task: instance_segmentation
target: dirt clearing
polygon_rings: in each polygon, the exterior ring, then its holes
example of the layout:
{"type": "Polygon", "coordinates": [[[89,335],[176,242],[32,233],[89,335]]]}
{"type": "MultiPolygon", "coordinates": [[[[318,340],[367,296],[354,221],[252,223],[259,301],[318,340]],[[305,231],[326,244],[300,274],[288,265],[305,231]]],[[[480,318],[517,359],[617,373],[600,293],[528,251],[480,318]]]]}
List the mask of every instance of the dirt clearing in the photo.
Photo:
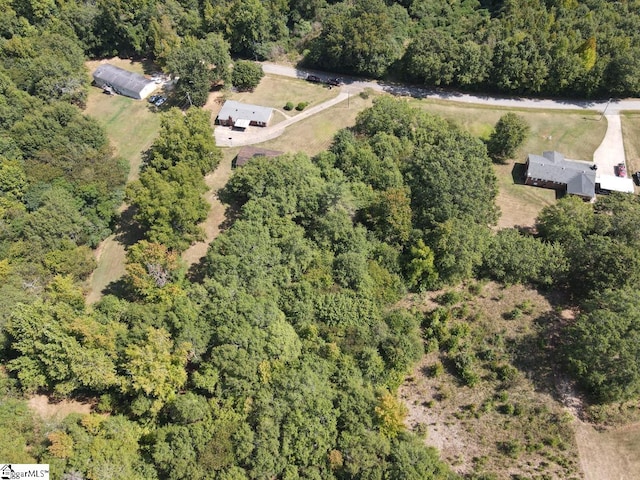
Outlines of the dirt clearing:
{"type": "Polygon", "coordinates": [[[51,403],[46,395],[34,395],[28,399],[28,405],[30,409],[44,420],[62,420],[68,415],[72,413],[87,414],[91,413],[93,404],[88,402],[81,402],[73,400],[63,400],[59,402],[51,403]]]}
{"type": "Polygon", "coordinates": [[[515,478],[576,479],[582,478],[572,426],[573,418],[556,398],[552,367],[540,341],[540,332],[556,315],[549,300],[535,291],[519,286],[505,288],[493,283],[471,285],[467,288],[414,299],[413,306],[419,310],[431,311],[435,298],[446,314],[426,318],[423,327],[429,338],[438,338],[399,390],[400,397],[408,407],[407,427],[419,433],[426,431],[425,443],[439,449],[442,457],[459,474],[483,473],[504,480],[515,478]]]}

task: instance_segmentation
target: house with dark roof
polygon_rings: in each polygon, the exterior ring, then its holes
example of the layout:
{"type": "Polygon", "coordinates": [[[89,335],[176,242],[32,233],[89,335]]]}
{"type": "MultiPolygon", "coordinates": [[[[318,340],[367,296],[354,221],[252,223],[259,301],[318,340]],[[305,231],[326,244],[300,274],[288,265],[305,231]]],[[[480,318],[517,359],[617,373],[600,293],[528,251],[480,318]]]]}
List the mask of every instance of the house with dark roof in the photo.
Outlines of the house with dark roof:
{"type": "Polygon", "coordinates": [[[262,148],[246,146],[240,150],[235,158],[232,162],[232,168],[240,167],[245,165],[251,160],[255,158],[273,158],[283,154],[284,153],[280,151],[270,150],[262,148]]]}
{"type": "Polygon", "coordinates": [[[157,87],[155,82],[139,74],[115,66],[110,64],[102,64],[97,67],[93,74],[94,81],[97,86],[116,93],[136,99],[143,99],[150,95],[157,87]]]}
{"type": "Polygon", "coordinates": [[[596,171],[594,163],[566,159],[563,154],[555,151],[545,151],[542,156],[529,153],[526,164],[525,184],[544,188],[548,188],[578,196],[586,200],[591,200],[595,198],[596,182],[596,171]]]}
{"type": "Polygon", "coordinates": [[[216,123],[225,126],[232,126],[233,128],[243,130],[250,126],[255,126],[266,127],[270,120],[273,112],[272,108],[242,103],[228,99],[224,104],[217,117],[216,123]]]}

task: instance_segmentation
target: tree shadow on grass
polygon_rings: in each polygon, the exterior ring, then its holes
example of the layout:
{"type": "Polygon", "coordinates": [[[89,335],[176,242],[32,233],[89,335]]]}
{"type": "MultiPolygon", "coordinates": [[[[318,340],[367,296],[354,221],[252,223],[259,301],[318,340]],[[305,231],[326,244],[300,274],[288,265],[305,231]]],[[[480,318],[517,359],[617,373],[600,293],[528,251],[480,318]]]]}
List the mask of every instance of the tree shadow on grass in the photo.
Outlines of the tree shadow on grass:
{"type": "Polygon", "coordinates": [[[207,276],[207,255],[205,254],[199,261],[191,265],[188,270],[186,275],[188,279],[191,283],[197,283],[202,284],[207,276]]]}
{"type": "MultiPolygon", "coordinates": [[[[563,403],[565,399],[560,387],[563,379],[567,377],[563,352],[565,348],[565,333],[569,321],[554,309],[538,316],[533,322],[534,331],[526,336],[511,341],[508,346],[513,359],[513,364],[531,380],[538,391],[547,393],[558,402],[563,403]]],[[[558,292],[552,291],[545,295],[551,304],[556,307],[566,305],[568,299],[558,292]]]]}
{"type": "Polygon", "coordinates": [[[522,163],[514,163],[511,173],[514,184],[522,185],[526,184],[525,183],[526,164],[522,163]]]}
{"type": "Polygon", "coordinates": [[[136,212],[136,208],[132,206],[127,206],[127,208],[121,213],[118,221],[114,229],[114,234],[116,241],[117,241],[128,248],[144,238],[144,230],[134,218],[136,212]]]}
{"type": "Polygon", "coordinates": [[[118,298],[131,302],[137,300],[131,291],[130,287],[124,277],[109,283],[101,292],[103,296],[112,295],[118,298]]]}

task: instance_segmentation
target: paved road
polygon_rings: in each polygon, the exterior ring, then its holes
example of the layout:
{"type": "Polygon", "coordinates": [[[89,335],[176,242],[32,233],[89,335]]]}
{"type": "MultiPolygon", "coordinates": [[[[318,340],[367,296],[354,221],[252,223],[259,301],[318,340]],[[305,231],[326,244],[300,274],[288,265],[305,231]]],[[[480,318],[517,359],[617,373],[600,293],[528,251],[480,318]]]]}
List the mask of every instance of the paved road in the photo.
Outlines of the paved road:
{"type": "MultiPolygon", "coordinates": [[[[457,92],[452,90],[435,89],[381,81],[374,81],[350,77],[341,76],[345,84],[343,88],[352,93],[368,88],[378,91],[407,96],[454,101],[458,102],[517,108],[576,110],[593,110],[603,112],[606,106],[606,114],[617,114],[624,110],[640,110],[640,99],[613,99],[608,106],[606,101],[592,101],[572,99],[542,99],[519,97],[501,97],[485,95],[475,95],[457,92]]],[[[305,78],[310,73],[318,76],[324,80],[339,75],[330,73],[299,69],[293,67],[266,62],[262,62],[263,70],[267,73],[296,78],[305,78]]]]}
{"type": "MultiPolygon", "coordinates": [[[[367,88],[396,95],[452,101],[463,103],[515,108],[567,110],[590,110],[604,113],[608,124],[606,135],[594,155],[593,161],[597,164],[599,175],[613,175],[615,164],[626,163],[619,112],[626,110],[640,110],[640,99],[615,99],[608,101],[592,101],[572,99],[543,99],[520,97],[501,97],[485,95],[476,95],[441,89],[434,89],[397,83],[393,83],[341,76],[344,83],[340,95],[331,100],[308,110],[271,127],[263,128],[251,128],[244,132],[236,132],[226,127],[217,127],[215,131],[216,143],[221,146],[240,146],[260,143],[280,136],[286,127],[308,117],[345,99],[348,95],[357,93],[367,88]]],[[[262,62],[263,70],[270,74],[303,79],[312,74],[326,80],[337,75],[331,73],[300,69],[284,65],[267,62],[262,62]]]]}

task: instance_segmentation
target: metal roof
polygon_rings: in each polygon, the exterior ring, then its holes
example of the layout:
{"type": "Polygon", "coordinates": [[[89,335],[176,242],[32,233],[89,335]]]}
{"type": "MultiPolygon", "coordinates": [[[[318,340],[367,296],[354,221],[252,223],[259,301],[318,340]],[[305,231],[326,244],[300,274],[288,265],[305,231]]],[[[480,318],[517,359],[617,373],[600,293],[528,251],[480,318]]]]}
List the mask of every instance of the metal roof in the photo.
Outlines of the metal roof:
{"type": "Polygon", "coordinates": [[[618,177],[611,175],[600,175],[596,180],[602,190],[614,191],[628,193],[634,193],[634,185],[632,179],[625,177],[618,177]]]}
{"type": "Polygon", "coordinates": [[[272,108],[237,102],[238,101],[228,100],[224,104],[218,115],[219,120],[220,119],[226,120],[230,118],[234,121],[238,119],[246,119],[252,122],[257,122],[267,124],[272,116],[272,108]]]}
{"type": "Polygon", "coordinates": [[[256,158],[262,157],[271,158],[276,157],[284,153],[281,151],[271,150],[257,147],[245,146],[238,153],[236,157],[235,164],[237,167],[242,166],[249,162],[251,159],[256,158]]]}
{"type": "Polygon", "coordinates": [[[567,193],[592,197],[595,195],[595,185],[596,171],[591,168],[593,164],[588,162],[565,159],[563,154],[555,151],[545,151],[542,156],[533,154],[529,154],[527,176],[534,179],[554,182],[560,184],[567,184],[567,193]]]}
{"type": "Polygon", "coordinates": [[[150,83],[155,85],[154,81],[149,79],[138,73],[133,72],[105,63],[104,65],[100,65],[93,73],[93,78],[98,79],[117,89],[123,89],[140,94],[150,83]]]}

